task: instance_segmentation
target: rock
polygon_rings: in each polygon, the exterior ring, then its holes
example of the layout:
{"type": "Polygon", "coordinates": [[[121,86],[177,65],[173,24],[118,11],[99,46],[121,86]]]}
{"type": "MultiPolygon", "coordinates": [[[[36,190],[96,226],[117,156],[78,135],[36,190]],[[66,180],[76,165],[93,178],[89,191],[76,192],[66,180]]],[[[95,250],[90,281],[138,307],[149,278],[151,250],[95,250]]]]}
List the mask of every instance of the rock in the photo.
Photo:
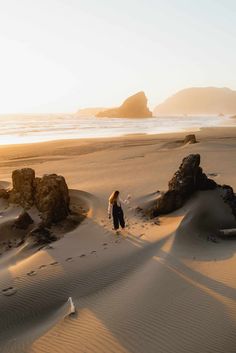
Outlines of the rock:
{"type": "Polygon", "coordinates": [[[41,178],[36,178],[34,184],[35,188],[35,192],[34,196],[35,204],[39,211],[41,212],[43,221],[47,224],[55,223],[60,221],[66,218],[70,212],[69,207],[70,198],[69,197],[69,191],[67,185],[63,176],[59,176],[55,174],[51,174],[49,175],[45,175],[41,178]]]}
{"type": "Polygon", "coordinates": [[[7,199],[9,198],[9,194],[7,190],[4,189],[0,189],[0,198],[7,199]]]}
{"type": "Polygon", "coordinates": [[[228,204],[231,209],[234,216],[236,217],[236,197],[235,195],[232,187],[228,185],[222,185],[221,189],[222,187],[223,194],[222,196],[224,201],[228,204]]]}
{"type": "Polygon", "coordinates": [[[14,170],[12,174],[13,189],[10,192],[10,201],[11,203],[15,203],[21,205],[23,208],[28,209],[34,204],[34,187],[35,173],[33,169],[29,168],[24,168],[22,169],[14,170]]]}
{"type": "Polygon", "coordinates": [[[141,118],[152,117],[152,112],[148,109],[147,104],[147,99],[144,93],[145,92],[139,92],[134,95],[126,99],[120,107],[106,110],[102,111],[95,115],[98,117],[108,117],[121,118],[141,118]]]}
{"type": "Polygon", "coordinates": [[[169,187],[168,191],[161,195],[157,200],[157,206],[153,212],[153,216],[169,213],[183,206],[187,199],[195,192],[199,190],[207,190],[214,189],[218,186],[213,180],[208,178],[203,172],[200,166],[200,154],[191,154],[184,158],[178,170],[170,181],[168,185],[169,187]]]}
{"type": "Polygon", "coordinates": [[[196,136],[193,134],[189,134],[191,135],[186,135],[184,140],[184,144],[190,143],[188,144],[193,144],[197,143],[196,136]]]}
{"type": "Polygon", "coordinates": [[[32,231],[27,235],[32,237],[35,243],[39,245],[48,244],[52,242],[57,240],[56,236],[52,234],[50,230],[46,228],[44,224],[40,224],[40,225],[32,230],[32,231]]]}
{"type": "Polygon", "coordinates": [[[22,212],[15,221],[13,225],[13,227],[21,229],[27,229],[30,225],[34,223],[34,222],[30,216],[27,212],[22,212]]]}
{"type": "MultiPolygon", "coordinates": [[[[9,193],[9,202],[21,205],[25,210],[35,205],[41,213],[41,216],[45,223],[49,225],[65,219],[68,215],[70,211],[69,208],[69,191],[67,185],[63,176],[59,176],[55,174],[45,175],[41,178],[35,178],[35,173],[33,169],[27,168],[23,168],[12,172],[13,189],[9,193]]],[[[7,197],[6,193],[2,194],[7,197]]]]}

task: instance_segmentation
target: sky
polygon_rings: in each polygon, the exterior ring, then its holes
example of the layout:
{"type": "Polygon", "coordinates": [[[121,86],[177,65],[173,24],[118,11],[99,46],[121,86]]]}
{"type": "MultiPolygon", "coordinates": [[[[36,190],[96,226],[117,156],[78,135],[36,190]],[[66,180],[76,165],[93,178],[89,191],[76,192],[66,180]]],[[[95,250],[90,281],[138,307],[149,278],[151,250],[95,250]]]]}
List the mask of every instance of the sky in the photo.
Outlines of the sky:
{"type": "Polygon", "coordinates": [[[42,113],[75,112],[80,108],[91,107],[109,107],[119,105],[127,97],[141,90],[145,91],[151,108],[179,90],[191,86],[211,86],[236,88],[236,0],[76,0],[0,0],[0,113],[42,113]]]}

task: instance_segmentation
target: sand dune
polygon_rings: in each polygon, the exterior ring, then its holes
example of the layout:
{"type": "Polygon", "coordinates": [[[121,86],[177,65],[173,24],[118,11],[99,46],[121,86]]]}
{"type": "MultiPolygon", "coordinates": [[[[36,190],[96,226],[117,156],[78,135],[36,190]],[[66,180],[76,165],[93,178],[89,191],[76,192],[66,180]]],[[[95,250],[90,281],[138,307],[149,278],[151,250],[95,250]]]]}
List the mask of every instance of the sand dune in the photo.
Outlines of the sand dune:
{"type": "MultiPolygon", "coordinates": [[[[184,156],[189,153],[201,153],[204,170],[215,175],[217,182],[230,184],[235,188],[234,168],[236,131],[214,129],[201,131],[197,137],[200,142],[195,145],[163,149],[163,145],[172,144],[183,136],[178,134],[158,137],[133,136],[116,139],[98,141],[99,148],[95,147],[95,141],[72,141],[32,145],[29,155],[42,152],[44,163],[35,161],[31,166],[40,174],[54,172],[64,175],[70,186],[73,205],[86,208],[87,218],[77,227],[64,232],[58,241],[38,251],[30,247],[20,247],[6,252],[0,256],[0,353],[9,353],[120,352],[145,353],[163,352],[210,353],[220,352],[234,353],[236,346],[235,330],[236,318],[235,252],[236,241],[219,239],[215,243],[210,236],[219,228],[236,227],[236,222],[228,206],[224,204],[217,190],[198,193],[182,209],[158,219],[145,219],[135,211],[135,207],[153,203],[159,190],[165,190],[168,181],[184,156]],[[124,234],[118,237],[114,234],[106,212],[108,194],[119,187],[123,195],[131,194],[131,202],[125,208],[127,228],[124,234]],[[64,145],[63,162],[47,160],[60,151],[64,145]],[[68,297],[72,297],[77,311],[70,316],[71,307],[68,297]],[[87,155],[83,153],[85,144],[88,151],[87,155]]],[[[0,149],[5,160],[0,169],[0,180],[10,182],[10,173],[14,165],[7,166],[7,148],[0,149]]],[[[0,211],[9,213],[0,218],[0,242],[5,233],[4,225],[15,217],[15,208],[5,211],[2,203],[0,211]]],[[[18,156],[24,156],[21,166],[25,163],[26,146],[21,146],[17,152],[18,156]]],[[[9,153],[13,159],[16,153],[9,146],[9,153]]]]}

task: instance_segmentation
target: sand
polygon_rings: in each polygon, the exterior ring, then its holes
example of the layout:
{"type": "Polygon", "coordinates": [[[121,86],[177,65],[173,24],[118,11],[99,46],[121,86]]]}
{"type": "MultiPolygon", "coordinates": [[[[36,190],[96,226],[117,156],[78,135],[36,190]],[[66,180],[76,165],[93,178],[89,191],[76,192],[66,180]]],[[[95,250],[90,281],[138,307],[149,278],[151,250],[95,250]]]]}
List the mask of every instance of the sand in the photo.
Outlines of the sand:
{"type": "MultiPolygon", "coordinates": [[[[66,233],[56,242],[38,251],[24,244],[3,253],[0,258],[0,353],[7,353],[83,353],[111,353],[115,352],[150,353],[212,353],[219,352],[236,353],[235,329],[236,325],[236,239],[213,242],[209,239],[211,227],[236,228],[236,222],[227,206],[223,202],[217,190],[198,193],[181,209],[172,214],[161,217],[157,220],[143,219],[134,210],[138,205],[150,202],[156,198],[159,190],[166,190],[168,181],[178,167],[183,157],[191,153],[201,153],[203,170],[220,184],[228,184],[236,188],[235,170],[236,150],[236,129],[230,128],[202,129],[196,133],[199,144],[183,145],[181,141],[185,134],[151,135],[135,135],[109,139],[73,140],[0,147],[0,187],[10,186],[12,170],[28,166],[34,168],[37,175],[54,172],[65,176],[74,202],[82,202],[88,210],[87,218],[76,228],[66,233]],[[126,231],[120,236],[115,235],[107,215],[107,200],[110,193],[119,188],[124,199],[130,193],[132,201],[124,207],[127,225],[126,231]],[[73,301],[77,312],[70,315],[73,301]]],[[[20,211],[16,206],[6,210],[2,199],[0,205],[0,244],[6,237],[6,232],[20,211]]]]}

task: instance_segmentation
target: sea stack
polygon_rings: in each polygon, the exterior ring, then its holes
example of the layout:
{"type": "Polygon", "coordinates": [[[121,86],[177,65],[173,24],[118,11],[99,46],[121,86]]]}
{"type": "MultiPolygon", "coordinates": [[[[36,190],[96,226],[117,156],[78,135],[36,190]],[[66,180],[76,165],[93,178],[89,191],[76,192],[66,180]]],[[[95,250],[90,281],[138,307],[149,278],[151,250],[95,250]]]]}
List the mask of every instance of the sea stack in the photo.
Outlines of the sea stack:
{"type": "Polygon", "coordinates": [[[152,112],[148,109],[147,104],[147,99],[144,92],[142,91],[141,91],[127,98],[120,107],[110,109],[100,112],[95,116],[100,117],[104,117],[125,118],[143,118],[152,117],[152,112]]]}

